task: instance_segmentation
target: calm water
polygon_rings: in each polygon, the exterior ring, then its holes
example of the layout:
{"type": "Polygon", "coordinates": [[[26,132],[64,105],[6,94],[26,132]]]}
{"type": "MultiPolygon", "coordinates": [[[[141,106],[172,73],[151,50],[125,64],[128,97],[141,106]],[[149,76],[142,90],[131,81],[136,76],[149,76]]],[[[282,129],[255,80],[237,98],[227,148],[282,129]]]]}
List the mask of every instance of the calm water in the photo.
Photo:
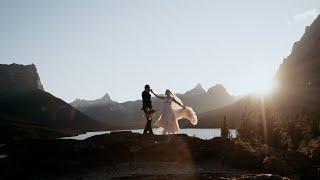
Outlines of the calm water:
{"type": "MultiPolygon", "coordinates": [[[[221,133],[220,128],[206,129],[194,129],[190,128],[192,129],[181,129],[179,133],[177,134],[187,134],[188,136],[192,136],[197,137],[203,139],[210,139],[215,137],[219,137],[221,133]]],[[[112,131],[97,131],[95,132],[88,132],[84,134],[81,134],[77,136],[69,137],[65,137],[62,139],[71,139],[82,140],[95,135],[99,135],[107,133],[109,133],[112,131]]],[[[236,135],[236,130],[230,130],[230,133],[232,137],[235,137],[236,135]]],[[[138,129],[136,130],[131,130],[132,132],[137,133],[142,133],[143,131],[143,129],[138,129]]],[[[156,134],[161,134],[161,130],[159,129],[153,129],[155,135],[156,134]]]]}

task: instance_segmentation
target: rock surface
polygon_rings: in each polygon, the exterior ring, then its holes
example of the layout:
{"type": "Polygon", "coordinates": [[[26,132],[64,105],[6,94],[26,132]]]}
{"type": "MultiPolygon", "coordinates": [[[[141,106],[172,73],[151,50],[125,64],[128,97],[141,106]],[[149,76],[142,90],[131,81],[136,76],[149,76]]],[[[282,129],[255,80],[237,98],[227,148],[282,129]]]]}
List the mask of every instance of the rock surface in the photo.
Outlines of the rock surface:
{"type": "Polygon", "coordinates": [[[291,54],[286,58],[283,61],[276,75],[282,96],[289,96],[285,100],[289,102],[287,103],[317,106],[320,105],[320,39],[320,14],[311,25],[305,29],[305,32],[299,41],[295,42],[293,46],[291,54]]]}
{"type": "Polygon", "coordinates": [[[36,68],[34,64],[30,65],[9,64],[11,65],[0,64],[0,96],[10,95],[12,94],[16,94],[33,91],[36,90],[44,90],[43,86],[42,85],[36,68]]]}
{"type": "Polygon", "coordinates": [[[128,179],[169,179],[173,178],[182,179],[218,179],[219,177],[230,178],[235,177],[247,179],[256,175],[261,167],[259,157],[252,153],[233,141],[221,138],[216,138],[209,140],[203,140],[183,135],[144,135],[132,133],[129,131],[125,131],[95,136],[81,141],[76,140],[58,139],[34,139],[12,142],[0,148],[0,154],[7,154],[7,158],[0,160],[0,167],[3,172],[0,177],[40,179],[44,177],[47,179],[107,179],[111,178],[128,179]]]}

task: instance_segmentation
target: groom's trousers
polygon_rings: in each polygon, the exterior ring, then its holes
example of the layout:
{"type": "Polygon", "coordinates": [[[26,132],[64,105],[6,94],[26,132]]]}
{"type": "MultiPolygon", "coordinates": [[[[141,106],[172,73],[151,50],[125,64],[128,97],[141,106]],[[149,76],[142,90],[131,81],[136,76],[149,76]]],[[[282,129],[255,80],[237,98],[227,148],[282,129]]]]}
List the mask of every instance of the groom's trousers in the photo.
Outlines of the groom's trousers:
{"type": "Polygon", "coordinates": [[[152,117],[148,116],[147,113],[145,115],[147,119],[147,120],[144,130],[143,134],[153,134],[152,127],[151,128],[152,117]]]}

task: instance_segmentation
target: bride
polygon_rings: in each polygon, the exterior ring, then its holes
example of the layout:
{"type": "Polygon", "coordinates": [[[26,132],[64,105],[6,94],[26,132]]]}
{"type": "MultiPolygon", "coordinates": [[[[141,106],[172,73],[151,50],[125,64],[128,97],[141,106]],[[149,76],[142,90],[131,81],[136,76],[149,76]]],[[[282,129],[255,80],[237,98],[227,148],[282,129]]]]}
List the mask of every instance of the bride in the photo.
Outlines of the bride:
{"type": "Polygon", "coordinates": [[[155,95],[158,98],[162,100],[163,104],[163,108],[161,114],[159,118],[155,124],[158,128],[159,127],[163,128],[163,134],[173,134],[179,131],[180,130],[178,122],[179,119],[187,119],[194,125],[196,125],[198,120],[196,115],[192,108],[184,106],[181,100],[176,96],[168,89],[165,92],[165,96],[160,96],[156,94],[151,90],[151,93],[155,95]]]}

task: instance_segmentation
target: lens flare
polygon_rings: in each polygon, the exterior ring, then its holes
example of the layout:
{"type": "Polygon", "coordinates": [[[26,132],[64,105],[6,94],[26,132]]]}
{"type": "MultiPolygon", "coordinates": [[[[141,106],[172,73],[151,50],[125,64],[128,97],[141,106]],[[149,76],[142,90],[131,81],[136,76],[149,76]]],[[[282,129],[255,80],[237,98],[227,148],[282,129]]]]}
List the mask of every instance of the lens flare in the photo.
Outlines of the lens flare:
{"type": "Polygon", "coordinates": [[[254,92],[259,95],[263,95],[261,96],[267,95],[273,93],[276,89],[276,84],[274,80],[268,80],[270,81],[265,81],[261,83],[258,84],[255,88],[254,92]]]}

